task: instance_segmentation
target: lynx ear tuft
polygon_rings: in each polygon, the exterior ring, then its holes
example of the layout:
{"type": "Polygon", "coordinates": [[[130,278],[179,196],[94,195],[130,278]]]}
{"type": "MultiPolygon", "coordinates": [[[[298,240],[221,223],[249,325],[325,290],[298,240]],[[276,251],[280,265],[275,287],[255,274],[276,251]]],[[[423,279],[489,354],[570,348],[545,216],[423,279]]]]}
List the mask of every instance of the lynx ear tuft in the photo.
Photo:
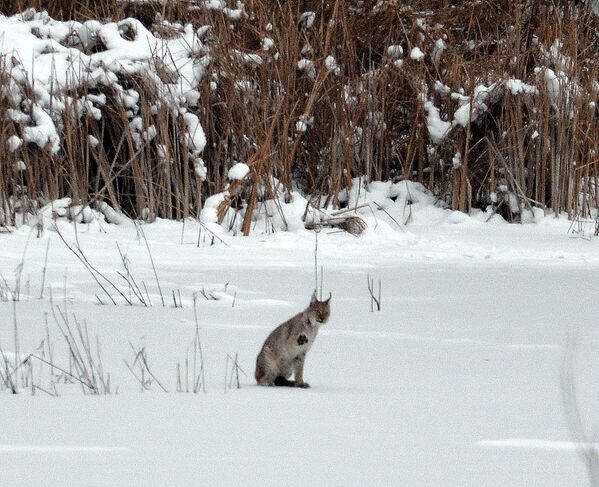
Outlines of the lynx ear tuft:
{"type": "Polygon", "coordinates": [[[314,303],[318,302],[316,291],[315,289],[313,293],[313,295],[312,293],[310,304],[316,304],[314,303]]]}
{"type": "Polygon", "coordinates": [[[330,301],[332,297],[332,292],[330,292],[329,298],[325,301],[324,302],[328,304],[330,301]]]}

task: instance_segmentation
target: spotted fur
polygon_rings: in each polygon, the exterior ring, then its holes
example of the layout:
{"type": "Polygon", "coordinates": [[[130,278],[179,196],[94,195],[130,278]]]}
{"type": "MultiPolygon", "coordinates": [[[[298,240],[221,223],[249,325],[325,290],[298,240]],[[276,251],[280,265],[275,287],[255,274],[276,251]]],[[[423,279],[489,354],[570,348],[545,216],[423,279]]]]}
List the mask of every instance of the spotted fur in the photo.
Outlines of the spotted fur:
{"type": "Polygon", "coordinates": [[[317,335],[320,326],[328,321],[330,314],[330,305],[331,295],[326,301],[319,301],[314,293],[308,307],[303,312],[299,313],[273,330],[267,338],[257,358],[255,376],[257,382],[261,385],[274,386],[290,386],[306,388],[310,385],[303,380],[303,373],[305,358],[317,335]],[[295,380],[289,380],[293,374],[295,380]]]}

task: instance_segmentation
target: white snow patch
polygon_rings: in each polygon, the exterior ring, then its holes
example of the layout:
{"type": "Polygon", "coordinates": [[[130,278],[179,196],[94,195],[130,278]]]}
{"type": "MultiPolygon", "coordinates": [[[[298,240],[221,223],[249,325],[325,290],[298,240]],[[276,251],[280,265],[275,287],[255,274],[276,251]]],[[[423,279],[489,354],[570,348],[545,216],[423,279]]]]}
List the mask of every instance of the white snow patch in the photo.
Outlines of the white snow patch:
{"type": "Polygon", "coordinates": [[[425,55],[422,50],[418,47],[414,47],[411,51],[410,54],[410,58],[413,60],[417,61],[421,61],[424,59],[425,55]]]}
{"type": "Polygon", "coordinates": [[[300,120],[298,120],[295,125],[296,131],[302,133],[306,132],[308,128],[308,126],[304,121],[300,120]]]}
{"type": "Polygon", "coordinates": [[[17,171],[24,171],[28,168],[27,167],[24,161],[20,160],[19,160],[14,163],[14,170],[17,171]]]}
{"type": "Polygon", "coordinates": [[[490,92],[495,88],[495,84],[488,85],[480,84],[474,88],[474,92],[472,96],[465,96],[460,93],[452,93],[451,98],[458,101],[459,107],[454,113],[454,117],[452,122],[452,126],[458,126],[467,127],[472,121],[477,119],[481,114],[486,112],[488,108],[485,102],[490,92]]]}
{"type": "Polygon", "coordinates": [[[262,38],[261,46],[262,50],[266,51],[270,51],[274,45],[274,41],[271,37],[266,36],[262,38]]]}
{"type": "Polygon", "coordinates": [[[442,55],[445,49],[445,44],[444,39],[440,38],[435,41],[435,43],[431,56],[432,59],[434,64],[436,65],[440,62],[441,58],[442,55]]]}
{"type": "Polygon", "coordinates": [[[302,25],[307,29],[311,28],[313,25],[316,18],[316,16],[315,12],[311,11],[307,11],[307,12],[302,13],[299,18],[298,23],[302,25]]]}
{"type": "Polygon", "coordinates": [[[398,58],[402,56],[403,54],[403,49],[401,45],[389,45],[387,49],[387,55],[391,58],[398,58]]]}
{"type": "Polygon", "coordinates": [[[245,64],[250,67],[254,68],[259,66],[263,63],[263,59],[259,54],[242,52],[236,49],[231,49],[230,52],[231,56],[237,61],[245,64]]]}
{"type": "Polygon", "coordinates": [[[229,169],[228,174],[228,180],[241,180],[245,178],[249,174],[250,170],[247,164],[243,163],[236,163],[229,169]]]}
{"type": "Polygon", "coordinates": [[[305,58],[301,58],[297,63],[297,65],[298,69],[303,70],[305,70],[309,69],[313,66],[313,62],[310,60],[305,58]]]}
{"type": "Polygon", "coordinates": [[[458,169],[462,164],[462,156],[460,152],[456,152],[453,157],[452,160],[453,167],[454,169],[458,169]]]}
{"type": "Polygon", "coordinates": [[[538,90],[535,86],[527,84],[522,81],[518,79],[510,79],[506,81],[506,86],[509,91],[514,95],[525,94],[538,95],[538,90]]]}
{"type": "Polygon", "coordinates": [[[6,142],[7,148],[10,152],[14,152],[20,148],[22,146],[23,140],[19,137],[15,135],[13,135],[8,138],[6,142]]]}
{"type": "Polygon", "coordinates": [[[430,101],[425,101],[424,106],[427,113],[427,117],[426,121],[429,134],[433,143],[437,144],[441,142],[450,129],[452,125],[450,122],[442,120],[440,116],[439,109],[430,101]]]}
{"type": "Polygon", "coordinates": [[[202,152],[206,144],[206,140],[205,136],[204,131],[200,123],[198,116],[192,113],[188,112],[184,114],[184,119],[186,123],[188,130],[188,141],[193,150],[197,152],[202,152]]]}
{"type": "Polygon", "coordinates": [[[23,128],[23,137],[25,141],[36,144],[42,149],[48,149],[51,154],[56,154],[60,148],[60,139],[55,125],[48,113],[39,105],[35,104],[32,108],[32,117],[36,125],[23,128]]]}
{"type": "Polygon", "coordinates": [[[92,135],[88,135],[88,141],[89,145],[93,148],[95,148],[99,146],[100,142],[97,138],[92,135]]]}
{"type": "Polygon", "coordinates": [[[325,67],[329,72],[333,72],[337,76],[341,74],[341,70],[335,58],[331,55],[330,55],[325,58],[325,67]]]}

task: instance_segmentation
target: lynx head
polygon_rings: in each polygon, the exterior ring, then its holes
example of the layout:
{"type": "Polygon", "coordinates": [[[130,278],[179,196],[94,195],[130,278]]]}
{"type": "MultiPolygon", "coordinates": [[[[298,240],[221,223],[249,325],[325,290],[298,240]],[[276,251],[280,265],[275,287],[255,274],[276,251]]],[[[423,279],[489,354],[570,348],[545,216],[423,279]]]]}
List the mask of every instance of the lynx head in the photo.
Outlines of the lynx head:
{"type": "Polygon", "coordinates": [[[311,325],[318,325],[326,323],[330,315],[330,302],[332,295],[331,293],[327,300],[323,301],[319,301],[316,295],[316,290],[312,296],[308,310],[308,315],[311,325]]]}

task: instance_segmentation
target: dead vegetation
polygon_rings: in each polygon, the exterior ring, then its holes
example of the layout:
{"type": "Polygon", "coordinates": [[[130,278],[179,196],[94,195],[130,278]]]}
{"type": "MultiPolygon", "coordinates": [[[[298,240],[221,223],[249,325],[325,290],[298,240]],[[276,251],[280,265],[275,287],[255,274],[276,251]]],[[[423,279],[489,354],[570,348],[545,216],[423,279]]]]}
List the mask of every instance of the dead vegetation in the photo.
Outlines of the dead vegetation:
{"type": "MultiPolygon", "coordinates": [[[[12,135],[22,136],[23,126],[6,115],[8,110],[19,108],[27,114],[28,106],[14,107],[4,91],[0,94],[0,189],[0,226],[18,224],[18,214],[33,214],[49,202],[68,195],[79,206],[106,204],[131,216],[144,219],[197,217],[206,197],[227,189],[218,218],[230,207],[242,213],[244,234],[249,234],[254,210],[265,199],[279,198],[297,188],[320,202],[320,207],[340,208],[339,191],[351,186],[353,177],[365,176],[370,180],[409,179],[420,182],[456,210],[491,207],[511,221],[517,220],[521,211],[534,206],[567,212],[571,218],[588,216],[599,204],[599,133],[597,100],[599,96],[599,20],[587,2],[526,0],[522,2],[438,1],[246,1],[238,13],[236,2],[224,2],[231,10],[205,8],[204,2],[187,1],[134,3],[101,1],[55,2],[14,0],[4,3],[0,10],[8,15],[33,6],[61,19],[121,19],[133,15],[157,35],[167,37],[188,22],[201,31],[204,54],[210,58],[199,86],[200,99],[193,111],[200,119],[207,141],[203,156],[207,177],[200,177],[194,169],[183,118],[172,112],[151,83],[135,74],[118,79],[122,87],[140,95],[135,111],[144,127],[154,126],[155,136],[139,145],[131,129],[132,113],[123,107],[115,91],[99,85],[68,94],[76,105],[90,95],[107,97],[99,118],[66,109],[62,118],[60,150],[55,153],[28,143],[8,151],[6,140],[12,135]],[[246,179],[229,183],[227,170],[237,162],[246,162],[251,169],[246,179]]],[[[172,73],[160,69],[162,57],[156,52],[155,63],[159,77],[167,84],[172,73]]],[[[0,77],[10,76],[13,59],[3,57],[0,77]]],[[[21,89],[35,98],[33,87],[24,84],[21,89]]],[[[352,229],[359,230],[360,222],[348,221],[352,229]]]]}

